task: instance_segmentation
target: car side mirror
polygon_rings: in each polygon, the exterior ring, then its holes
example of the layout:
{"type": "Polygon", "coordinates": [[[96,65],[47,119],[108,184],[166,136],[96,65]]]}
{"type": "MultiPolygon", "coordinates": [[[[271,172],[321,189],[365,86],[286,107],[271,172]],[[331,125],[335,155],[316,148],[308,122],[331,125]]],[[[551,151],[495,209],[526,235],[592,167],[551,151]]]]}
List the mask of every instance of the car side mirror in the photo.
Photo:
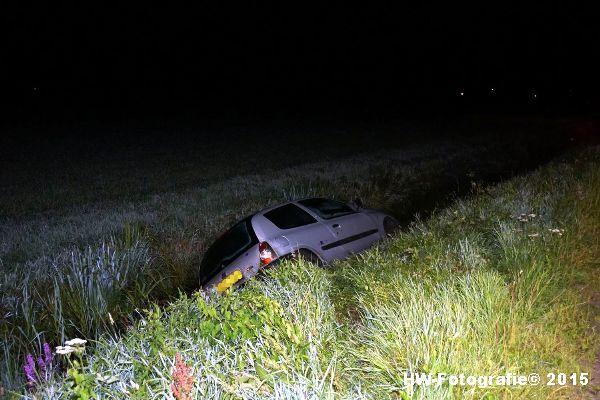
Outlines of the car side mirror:
{"type": "Polygon", "coordinates": [[[358,197],[355,197],[357,198],[353,199],[350,205],[355,211],[359,211],[360,209],[364,208],[362,200],[358,197]]]}

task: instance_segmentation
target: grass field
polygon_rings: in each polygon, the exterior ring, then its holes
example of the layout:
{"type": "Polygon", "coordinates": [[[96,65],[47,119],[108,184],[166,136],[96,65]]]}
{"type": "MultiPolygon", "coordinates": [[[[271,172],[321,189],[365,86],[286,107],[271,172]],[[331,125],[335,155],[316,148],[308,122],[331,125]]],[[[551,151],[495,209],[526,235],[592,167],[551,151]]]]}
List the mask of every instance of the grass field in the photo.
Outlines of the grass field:
{"type": "MultiPolygon", "coordinates": [[[[3,203],[18,204],[6,209],[2,224],[0,294],[2,362],[0,386],[19,391],[26,385],[22,367],[26,353],[41,354],[44,341],[56,345],[76,336],[91,340],[82,378],[61,379],[59,371],[48,374],[48,382],[39,385],[37,396],[67,396],[69,390],[90,390],[112,396],[145,398],[169,393],[170,371],[175,353],[179,350],[197,378],[193,390],[198,396],[289,397],[397,397],[409,392],[403,380],[404,371],[491,373],[503,371],[540,372],[560,370],[580,371],[585,357],[592,358],[594,337],[588,329],[590,310],[583,305],[598,277],[593,268],[598,256],[598,155],[591,152],[573,163],[559,163],[492,188],[485,184],[532,166],[531,149],[559,143],[533,135],[525,139],[489,135],[484,139],[464,139],[459,143],[437,138],[408,145],[396,141],[385,151],[367,147],[351,156],[350,148],[300,164],[283,160],[271,169],[236,176],[239,165],[210,164],[216,173],[197,185],[195,168],[180,170],[183,182],[163,191],[155,189],[168,178],[160,176],[133,194],[131,181],[108,181],[109,195],[105,201],[92,189],[72,201],[58,187],[54,205],[46,201],[3,197],[3,203]],[[449,195],[457,192],[474,194],[411,224],[405,232],[369,252],[322,271],[301,262],[274,270],[267,283],[256,282],[219,300],[206,300],[195,288],[194,269],[207,243],[233,221],[261,207],[286,199],[315,194],[347,200],[358,195],[370,206],[387,210],[407,221],[416,210],[430,211],[435,204],[450,204],[449,195]],[[523,223],[515,219],[522,214],[536,214],[523,223]]],[[[487,390],[443,387],[416,391],[416,397],[481,396],[487,390]]],[[[514,396],[552,395],[550,388],[539,386],[509,392],[514,396]]],[[[508,394],[506,389],[489,389],[496,395],[508,394]]],[[[556,394],[574,392],[567,387],[556,394]]]]}

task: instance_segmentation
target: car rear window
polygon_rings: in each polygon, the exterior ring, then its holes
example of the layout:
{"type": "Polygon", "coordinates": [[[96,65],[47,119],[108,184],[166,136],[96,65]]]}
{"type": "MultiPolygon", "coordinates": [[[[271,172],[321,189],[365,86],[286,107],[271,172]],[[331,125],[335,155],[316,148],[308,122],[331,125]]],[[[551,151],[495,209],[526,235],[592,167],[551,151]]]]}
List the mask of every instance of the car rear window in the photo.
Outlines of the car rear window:
{"type": "Polygon", "coordinates": [[[317,222],[314,217],[313,217],[295,204],[287,204],[263,214],[265,217],[280,229],[289,229],[310,224],[317,222]]]}
{"type": "Polygon", "coordinates": [[[355,211],[347,205],[341,202],[333,200],[321,198],[313,198],[297,201],[302,205],[314,212],[320,217],[324,219],[329,219],[337,217],[355,213],[355,211]]]}
{"type": "Polygon", "coordinates": [[[239,222],[227,231],[211,245],[206,252],[200,267],[200,281],[203,286],[220,272],[226,266],[251,247],[259,242],[254,232],[250,221],[251,216],[239,222]]]}

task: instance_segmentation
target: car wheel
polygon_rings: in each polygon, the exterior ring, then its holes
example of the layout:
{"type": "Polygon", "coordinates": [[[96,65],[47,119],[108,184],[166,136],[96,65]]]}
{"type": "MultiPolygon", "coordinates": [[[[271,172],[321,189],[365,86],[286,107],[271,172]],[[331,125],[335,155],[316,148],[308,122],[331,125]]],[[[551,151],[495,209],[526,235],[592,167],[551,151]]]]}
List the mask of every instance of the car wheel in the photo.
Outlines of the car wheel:
{"type": "Polygon", "coordinates": [[[399,222],[395,219],[387,215],[384,219],[383,223],[384,231],[387,237],[388,236],[392,236],[399,228],[399,222]]]}
{"type": "Polygon", "coordinates": [[[315,254],[311,251],[306,249],[300,249],[295,252],[294,256],[298,258],[300,258],[308,262],[317,266],[323,266],[323,263],[321,259],[315,254]]]}

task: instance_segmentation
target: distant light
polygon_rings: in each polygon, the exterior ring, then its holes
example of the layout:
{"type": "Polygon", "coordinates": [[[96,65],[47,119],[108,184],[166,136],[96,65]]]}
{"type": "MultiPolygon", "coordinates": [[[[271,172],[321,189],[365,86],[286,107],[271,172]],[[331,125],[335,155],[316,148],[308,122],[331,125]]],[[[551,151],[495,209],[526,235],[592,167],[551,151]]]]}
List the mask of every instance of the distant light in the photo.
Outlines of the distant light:
{"type": "Polygon", "coordinates": [[[37,91],[37,87],[34,87],[33,90],[36,91],[37,91]]]}
{"type": "Polygon", "coordinates": [[[494,91],[494,88],[491,88],[491,91],[494,91]]]}
{"type": "Polygon", "coordinates": [[[536,98],[537,98],[537,94],[534,94],[533,97],[536,98]]]}
{"type": "Polygon", "coordinates": [[[460,92],[460,96],[464,96],[464,92],[460,92]]]}

